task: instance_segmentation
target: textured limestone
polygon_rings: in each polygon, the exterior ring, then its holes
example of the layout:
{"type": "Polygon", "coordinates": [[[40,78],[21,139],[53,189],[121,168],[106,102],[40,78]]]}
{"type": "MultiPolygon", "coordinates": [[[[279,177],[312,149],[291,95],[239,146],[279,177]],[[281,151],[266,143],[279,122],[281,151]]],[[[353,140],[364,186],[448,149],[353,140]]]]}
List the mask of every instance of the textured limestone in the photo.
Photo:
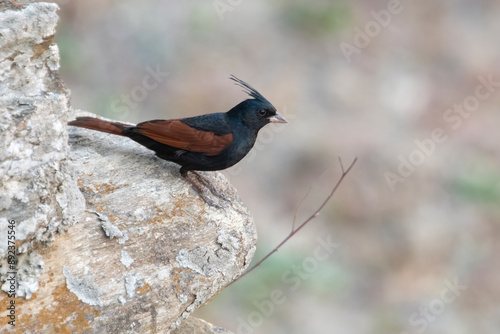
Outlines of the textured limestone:
{"type": "MultiPolygon", "coordinates": [[[[32,251],[34,247],[50,245],[54,239],[54,234],[73,224],[84,208],[84,200],[75,182],[68,157],[69,149],[67,138],[66,124],[68,117],[68,94],[58,76],[59,60],[58,47],[52,42],[58,17],[55,11],[59,8],[55,4],[33,3],[22,9],[6,10],[0,13],[0,197],[0,261],[2,265],[0,279],[5,282],[7,247],[8,220],[16,221],[15,232],[17,252],[26,253],[23,257],[24,261],[19,261],[18,271],[23,274],[18,277],[19,284],[18,295],[28,298],[38,289],[36,278],[43,264],[32,251]]],[[[6,286],[4,282],[2,289],[6,292],[6,286]]]]}
{"type": "Polygon", "coordinates": [[[228,334],[232,334],[232,332],[222,328],[215,326],[200,319],[191,317],[182,322],[182,323],[178,329],[172,331],[172,334],[228,334]]]}
{"type": "MultiPolygon", "coordinates": [[[[156,158],[152,152],[126,138],[79,128],[70,128],[71,154],[76,164],[79,185],[86,199],[87,209],[86,219],[73,227],[69,233],[78,230],[76,237],[71,240],[73,244],[64,246],[72,261],[66,264],[72,275],[81,279],[92,276],[92,281],[99,291],[98,300],[102,301],[99,318],[92,323],[96,331],[115,331],[119,328],[132,326],[139,331],[151,327],[160,332],[177,326],[195,309],[207,302],[227,284],[240,274],[250,261],[255,249],[256,235],[252,218],[227,180],[219,173],[203,173],[222,197],[215,196],[208,191],[205,195],[213,205],[207,204],[179,174],[177,165],[156,158]],[[117,310],[128,315],[117,322],[115,318],[117,310]],[[136,300],[141,300],[142,311],[137,310],[136,300]],[[101,274],[102,268],[106,268],[106,275],[101,274]]],[[[94,289],[86,289],[93,297],[94,289]]]]}

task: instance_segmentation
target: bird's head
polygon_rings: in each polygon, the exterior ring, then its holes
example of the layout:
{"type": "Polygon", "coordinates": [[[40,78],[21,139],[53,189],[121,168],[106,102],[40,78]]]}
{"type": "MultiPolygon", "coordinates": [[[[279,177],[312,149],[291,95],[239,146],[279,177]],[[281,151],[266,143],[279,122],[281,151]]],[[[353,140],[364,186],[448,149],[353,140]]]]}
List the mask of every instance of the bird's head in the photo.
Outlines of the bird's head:
{"type": "Polygon", "coordinates": [[[257,131],[267,124],[270,123],[287,123],[284,117],[279,114],[274,106],[258,92],[258,91],[248,84],[232,75],[230,79],[234,81],[243,88],[246,93],[250,95],[254,99],[248,99],[240,103],[230,110],[228,113],[231,117],[237,117],[241,119],[244,124],[253,128],[257,131]]]}

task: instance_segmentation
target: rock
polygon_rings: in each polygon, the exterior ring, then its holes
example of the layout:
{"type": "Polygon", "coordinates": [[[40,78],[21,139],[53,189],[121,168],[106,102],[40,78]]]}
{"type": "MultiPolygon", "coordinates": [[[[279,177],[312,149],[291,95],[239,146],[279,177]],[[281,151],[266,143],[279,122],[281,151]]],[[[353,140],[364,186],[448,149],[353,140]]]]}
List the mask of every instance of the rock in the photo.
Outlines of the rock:
{"type": "Polygon", "coordinates": [[[99,314],[92,322],[91,333],[116,332],[132,327],[139,333],[151,329],[158,334],[175,327],[195,309],[206,303],[244,270],[249,263],[255,250],[256,234],[252,218],[229,183],[221,173],[208,172],[203,174],[223,197],[207,195],[217,206],[208,205],[179,174],[177,165],[156,158],[152,152],[126,138],[79,128],[70,128],[71,155],[74,160],[80,188],[85,196],[87,211],[82,220],[56,241],[55,246],[64,249],[64,253],[48,250],[43,259],[51,272],[63,272],[65,281],[59,282],[75,295],[74,303],[92,306],[99,314]]]}
{"type": "MultiPolygon", "coordinates": [[[[0,140],[0,225],[0,258],[2,264],[6,262],[8,242],[7,236],[9,221],[15,221],[15,239],[18,252],[24,253],[18,267],[18,296],[30,297],[38,288],[36,280],[44,264],[34,249],[41,246],[49,246],[54,240],[54,234],[74,224],[84,208],[84,199],[77,186],[68,158],[69,150],[66,123],[68,119],[68,93],[59,77],[59,55],[57,46],[52,42],[58,18],[56,12],[58,8],[56,4],[34,3],[20,9],[10,9],[0,12],[0,140]]],[[[5,281],[8,268],[4,264],[0,269],[0,278],[5,281]]],[[[4,282],[1,289],[6,291],[7,286],[4,282]]]]}
{"type": "MultiPolygon", "coordinates": [[[[69,106],[68,93],[58,76],[59,61],[57,48],[52,41],[57,21],[56,4],[34,3],[21,8],[0,6],[1,59],[0,64],[1,97],[0,140],[5,144],[0,147],[1,188],[0,193],[0,236],[7,236],[9,222],[15,219],[19,264],[17,277],[20,282],[16,302],[16,322],[30,333],[167,333],[185,322],[175,333],[210,333],[223,331],[198,319],[184,320],[191,312],[209,301],[248,266],[255,251],[256,231],[250,214],[224,176],[217,172],[203,173],[220,195],[205,192],[202,199],[179,174],[177,165],[156,158],[152,152],[126,138],[78,128],[69,128],[69,150],[67,121],[70,115],[87,113],[73,111],[69,106]]],[[[10,286],[7,282],[7,238],[0,238],[0,271],[5,291],[10,286]]],[[[5,306],[12,299],[2,292],[0,303],[5,306]]],[[[7,312],[1,309],[0,316],[5,319],[7,312]]]]}
{"type": "Polygon", "coordinates": [[[194,317],[190,317],[183,322],[176,330],[172,331],[172,334],[229,334],[233,333],[221,328],[215,326],[200,319],[194,317]]]}

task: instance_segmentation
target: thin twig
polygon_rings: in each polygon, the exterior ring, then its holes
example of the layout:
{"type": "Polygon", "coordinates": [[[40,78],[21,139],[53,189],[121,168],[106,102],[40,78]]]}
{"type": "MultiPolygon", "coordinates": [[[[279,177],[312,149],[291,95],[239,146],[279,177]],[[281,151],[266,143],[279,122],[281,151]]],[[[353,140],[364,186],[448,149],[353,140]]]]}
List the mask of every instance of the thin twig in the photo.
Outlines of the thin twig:
{"type": "Polygon", "coordinates": [[[251,272],[260,265],[268,258],[273,254],[279,250],[284,244],[307,224],[312,220],[318,216],[328,202],[332,197],[346,176],[350,171],[357,161],[357,156],[346,170],[344,168],[341,160],[339,156],[340,167],[341,165],[342,174],[335,185],[330,193],[314,213],[295,229],[292,229],[291,233],[276,247],[263,258],[237,278],[227,285],[226,287],[229,286],[237,281],[251,272]]]}
{"type": "MultiPolygon", "coordinates": [[[[291,231],[293,232],[295,228],[295,224],[298,213],[302,205],[305,200],[309,196],[314,184],[318,183],[321,180],[325,177],[325,175],[329,173],[330,171],[331,170],[326,170],[320,177],[319,176],[313,185],[312,183],[304,197],[300,200],[295,210],[294,216],[292,224],[292,228],[291,231]]],[[[343,174],[344,172],[343,167],[341,162],[341,167],[343,174]]],[[[339,159],[340,161],[340,156],[339,159]]]]}
{"type": "Polygon", "coordinates": [[[304,201],[309,195],[312,189],[312,185],[311,185],[308,190],[304,197],[301,199],[295,211],[293,220],[292,225],[292,229],[291,231],[293,232],[295,228],[295,224],[297,216],[298,213],[301,206],[304,201]]]}

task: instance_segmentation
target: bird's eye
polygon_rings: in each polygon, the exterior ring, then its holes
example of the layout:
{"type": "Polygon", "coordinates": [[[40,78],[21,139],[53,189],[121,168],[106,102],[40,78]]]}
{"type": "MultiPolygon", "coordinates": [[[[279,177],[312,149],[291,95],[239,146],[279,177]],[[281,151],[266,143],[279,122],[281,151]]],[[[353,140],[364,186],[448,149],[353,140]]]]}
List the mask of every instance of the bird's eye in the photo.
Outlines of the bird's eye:
{"type": "Polygon", "coordinates": [[[266,110],[262,109],[258,111],[259,116],[263,117],[266,116],[267,113],[266,110]]]}

